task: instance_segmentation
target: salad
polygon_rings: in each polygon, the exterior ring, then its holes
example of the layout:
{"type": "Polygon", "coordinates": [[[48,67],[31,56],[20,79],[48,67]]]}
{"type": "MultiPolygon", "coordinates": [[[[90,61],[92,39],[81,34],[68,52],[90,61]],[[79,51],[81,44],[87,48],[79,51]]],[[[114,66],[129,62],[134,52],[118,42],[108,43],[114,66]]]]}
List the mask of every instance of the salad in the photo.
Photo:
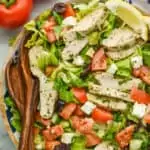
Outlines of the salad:
{"type": "Polygon", "coordinates": [[[144,15],[131,5],[121,0],[111,0],[101,3],[97,0],[93,0],[88,3],[56,3],[52,9],[46,10],[35,19],[25,25],[24,30],[27,34],[24,38],[24,43],[20,42],[22,46],[18,57],[13,58],[13,62],[17,63],[16,68],[6,71],[6,76],[9,92],[11,97],[7,97],[6,101],[8,105],[19,110],[13,112],[14,117],[19,112],[21,117],[12,123],[13,125],[21,134],[19,145],[19,150],[27,150],[31,149],[42,150],[150,150],[150,59],[150,48],[149,37],[150,29],[144,15]],[[23,71],[18,71],[20,63],[23,71]],[[16,102],[14,107],[12,99],[16,102]],[[12,84],[16,81],[16,85],[12,84]],[[18,85],[26,85],[23,87],[18,85]],[[17,86],[16,90],[14,86],[17,86]],[[13,93],[19,93],[18,95],[13,93]]]}

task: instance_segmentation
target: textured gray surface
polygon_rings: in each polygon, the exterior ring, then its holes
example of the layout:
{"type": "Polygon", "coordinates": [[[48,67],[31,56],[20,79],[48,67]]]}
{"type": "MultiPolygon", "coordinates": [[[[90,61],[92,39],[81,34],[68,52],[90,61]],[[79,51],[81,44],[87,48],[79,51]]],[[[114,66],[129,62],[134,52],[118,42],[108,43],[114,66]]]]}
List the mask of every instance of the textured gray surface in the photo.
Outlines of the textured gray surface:
{"type": "MultiPolygon", "coordinates": [[[[4,62],[5,59],[8,54],[8,47],[7,43],[9,38],[12,36],[17,34],[22,29],[12,30],[8,30],[0,29],[0,69],[3,66],[4,62]]],[[[0,150],[15,150],[15,148],[14,146],[10,140],[6,131],[4,127],[3,122],[0,116],[0,150]]],[[[43,10],[46,8],[49,8],[51,3],[55,1],[56,0],[34,0],[36,1],[35,4],[33,12],[31,18],[35,17],[36,16],[43,10]]],[[[150,10],[150,6],[148,5],[144,5],[143,1],[141,0],[132,0],[134,4],[135,2],[139,7],[139,5],[143,7],[147,8],[147,10],[150,10]]]]}

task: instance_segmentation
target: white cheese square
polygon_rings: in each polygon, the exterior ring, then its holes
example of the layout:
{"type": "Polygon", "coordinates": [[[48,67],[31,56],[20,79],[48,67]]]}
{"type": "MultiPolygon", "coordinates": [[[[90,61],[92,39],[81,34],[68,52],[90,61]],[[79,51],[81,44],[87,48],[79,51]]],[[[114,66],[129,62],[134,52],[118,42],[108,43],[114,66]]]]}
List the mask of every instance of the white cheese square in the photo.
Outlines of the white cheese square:
{"type": "Polygon", "coordinates": [[[81,110],[88,115],[90,115],[92,112],[96,107],[96,105],[88,101],[81,107],[81,110]]]}
{"type": "Polygon", "coordinates": [[[131,60],[132,67],[136,69],[141,67],[143,64],[143,60],[142,56],[134,56],[136,57],[132,57],[131,60]]]}
{"type": "Polygon", "coordinates": [[[72,140],[75,135],[74,133],[64,133],[61,138],[61,142],[67,144],[71,144],[72,142],[72,140]]]}
{"type": "Polygon", "coordinates": [[[84,65],[84,61],[82,57],[80,56],[78,56],[74,58],[73,63],[74,65],[79,66],[83,66],[84,65]]]}
{"type": "Polygon", "coordinates": [[[133,109],[132,114],[139,118],[145,117],[144,116],[145,114],[147,109],[147,105],[143,104],[141,104],[135,103],[133,107],[133,109]]]}
{"type": "Polygon", "coordinates": [[[111,74],[115,74],[118,69],[119,68],[115,65],[117,64],[111,64],[107,71],[107,72],[111,74]]]}

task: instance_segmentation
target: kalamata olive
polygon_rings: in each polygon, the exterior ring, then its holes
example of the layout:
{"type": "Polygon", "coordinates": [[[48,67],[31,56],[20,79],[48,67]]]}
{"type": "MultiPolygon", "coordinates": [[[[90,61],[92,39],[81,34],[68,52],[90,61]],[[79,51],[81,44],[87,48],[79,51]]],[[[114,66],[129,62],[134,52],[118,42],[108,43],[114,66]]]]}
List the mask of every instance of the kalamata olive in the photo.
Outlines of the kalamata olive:
{"type": "Polygon", "coordinates": [[[56,103],[55,107],[55,111],[59,112],[62,111],[63,108],[65,104],[65,102],[61,100],[58,100],[56,103]]]}
{"type": "Polygon", "coordinates": [[[91,65],[88,65],[83,71],[80,75],[81,79],[82,78],[86,77],[89,73],[91,68],[91,65]]]}
{"type": "Polygon", "coordinates": [[[71,150],[70,146],[67,144],[62,144],[64,143],[61,144],[56,146],[54,150],[71,150]]]}
{"type": "Polygon", "coordinates": [[[64,13],[66,10],[66,5],[63,3],[56,3],[54,6],[53,10],[58,13],[64,13]]]}

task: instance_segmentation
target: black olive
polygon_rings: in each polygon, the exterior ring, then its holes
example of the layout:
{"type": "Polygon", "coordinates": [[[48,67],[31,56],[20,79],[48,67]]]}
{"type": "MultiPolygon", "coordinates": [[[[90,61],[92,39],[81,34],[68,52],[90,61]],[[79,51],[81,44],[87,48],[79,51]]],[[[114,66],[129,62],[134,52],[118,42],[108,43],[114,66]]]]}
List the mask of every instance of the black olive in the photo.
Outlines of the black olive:
{"type": "Polygon", "coordinates": [[[60,112],[61,112],[64,107],[65,103],[64,101],[60,100],[59,99],[56,103],[55,107],[55,111],[60,112]]]}
{"type": "Polygon", "coordinates": [[[66,5],[63,3],[56,3],[54,6],[53,10],[58,13],[64,13],[66,10],[66,5]]]}
{"type": "Polygon", "coordinates": [[[70,146],[67,144],[62,144],[64,143],[61,144],[56,146],[54,150],[71,150],[70,146]]]}
{"type": "Polygon", "coordinates": [[[83,71],[80,75],[81,79],[82,78],[86,77],[89,73],[91,69],[91,65],[88,65],[83,71]]]}

